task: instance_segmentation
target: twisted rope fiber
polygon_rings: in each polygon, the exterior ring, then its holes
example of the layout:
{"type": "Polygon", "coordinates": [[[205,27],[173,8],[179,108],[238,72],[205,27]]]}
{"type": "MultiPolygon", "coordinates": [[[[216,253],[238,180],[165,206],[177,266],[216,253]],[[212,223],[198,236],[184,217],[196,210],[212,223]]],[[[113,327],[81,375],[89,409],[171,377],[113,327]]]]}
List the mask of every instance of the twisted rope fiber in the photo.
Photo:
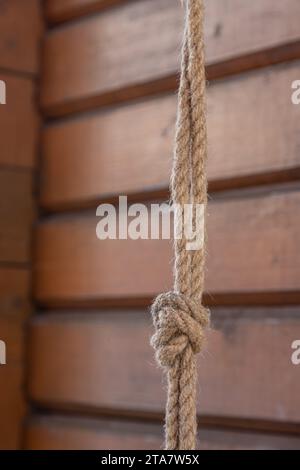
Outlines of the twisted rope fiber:
{"type": "MultiPolygon", "coordinates": [[[[158,295],[152,306],[152,313],[155,330],[151,343],[156,351],[156,358],[160,366],[166,370],[168,379],[168,394],[165,425],[166,437],[166,450],[191,450],[195,448],[197,427],[196,414],[196,386],[197,376],[195,355],[202,350],[205,329],[209,326],[209,312],[202,305],[202,297],[204,277],[204,248],[188,252],[186,248],[186,240],[184,235],[175,241],[174,291],[158,295]]],[[[206,84],[205,75],[203,30],[204,14],[203,0],[186,0],[186,22],[182,52],[181,75],[178,100],[178,110],[173,169],[171,179],[171,189],[172,201],[182,208],[188,203],[207,205],[207,186],[205,166],[207,154],[205,91],[206,84]]],[[[175,223],[178,229],[182,222],[180,217],[175,214],[175,223]]],[[[193,216],[193,225],[195,229],[195,210],[193,216]]]]}

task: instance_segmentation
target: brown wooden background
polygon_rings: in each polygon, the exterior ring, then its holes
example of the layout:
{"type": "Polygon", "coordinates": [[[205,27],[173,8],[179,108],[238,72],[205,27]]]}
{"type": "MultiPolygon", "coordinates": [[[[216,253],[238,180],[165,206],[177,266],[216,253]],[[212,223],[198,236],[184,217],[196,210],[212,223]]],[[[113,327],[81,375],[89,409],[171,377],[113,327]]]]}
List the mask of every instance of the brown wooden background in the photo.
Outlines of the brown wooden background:
{"type": "Polygon", "coordinates": [[[35,174],[39,128],[39,120],[36,103],[37,81],[40,58],[40,42],[43,32],[40,4],[38,0],[8,0],[0,2],[0,79],[6,82],[7,103],[0,106],[0,339],[6,342],[7,352],[7,365],[0,366],[0,449],[13,449],[21,445],[22,421],[26,411],[25,396],[25,361],[24,334],[26,320],[31,309],[30,303],[31,277],[31,240],[32,225],[35,215],[33,191],[35,174]]]}
{"type": "MultiPolygon", "coordinates": [[[[97,205],[104,201],[114,201],[119,194],[128,194],[132,201],[166,200],[176,111],[176,94],[183,13],[179,0],[45,0],[43,8],[47,25],[40,57],[39,105],[44,119],[40,138],[37,186],[39,213],[33,244],[33,281],[35,312],[28,325],[26,389],[30,408],[23,430],[22,446],[29,449],[96,448],[161,448],[165,385],[148,342],[152,330],[148,306],[155,294],[171,286],[171,244],[165,241],[98,241],[95,234],[97,205]]],[[[291,103],[291,82],[300,78],[300,4],[298,0],[221,0],[206,1],[206,43],[208,88],[209,178],[208,256],[205,301],[211,307],[214,327],[205,352],[199,360],[199,447],[205,449],[300,448],[300,368],[291,363],[291,343],[300,337],[300,223],[300,132],[300,107],[291,103]]],[[[36,51],[40,30],[36,1],[28,1],[34,26],[25,28],[20,5],[26,2],[13,0],[7,14],[20,21],[18,39],[25,50],[20,49],[14,63],[8,46],[12,41],[9,20],[2,15],[9,39],[1,33],[0,48],[4,50],[2,68],[10,70],[9,76],[23,98],[16,103],[18,118],[24,113],[20,133],[8,128],[1,157],[1,188],[6,199],[1,232],[1,321],[13,339],[18,366],[5,369],[16,383],[24,356],[19,345],[24,307],[20,303],[28,289],[29,255],[27,239],[31,223],[31,178],[37,139],[36,116],[30,96],[38,68],[36,51]],[[20,216],[11,218],[11,201],[17,209],[20,216]],[[27,39],[20,41],[23,30],[27,39]]],[[[7,112],[0,108],[1,131],[7,124],[7,112]]],[[[8,446],[7,435],[1,435],[0,446],[8,446]]],[[[18,445],[12,436],[9,446],[18,445]]],[[[14,426],[20,426],[19,413],[14,426]]]]}

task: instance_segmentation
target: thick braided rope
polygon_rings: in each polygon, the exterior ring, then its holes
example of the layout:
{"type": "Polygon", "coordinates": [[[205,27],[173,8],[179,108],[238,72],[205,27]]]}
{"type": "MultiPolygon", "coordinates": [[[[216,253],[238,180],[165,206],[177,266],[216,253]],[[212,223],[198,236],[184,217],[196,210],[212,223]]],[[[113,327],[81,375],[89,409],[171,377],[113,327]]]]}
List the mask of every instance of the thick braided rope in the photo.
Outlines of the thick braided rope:
{"type": "MultiPolygon", "coordinates": [[[[204,338],[204,330],[209,326],[209,313],[201,304],[204,274],[204,247],[193,251],[186,250],[186,240],[183,232],[183,237],[175,240],[175,272],[174,291],[159,295],[152,306],[152,313],[155,329],[151,342],[156,351],[157,362],[167,371],[168,381],[168,396],[166,410],[166,450],[187,450],[194,449],[196,444],[196,354],[201,351],[204,338]]],[[[186,0],[187,12],[182,54],[181,75],[178,102],[178,111],[173,169],[171,180],[172,201],[182,208],[188,203],[207,205],[207,188],[205,167],[207,151],[205,94],[205,82],[203,20],[204,13],[203,0],[186,0]]],[[[175,214],[175,223],[178,231],[183,219],[175,214]]],[[[193,223],[195,228],[195,212],[193,212],[193,223]]]]}

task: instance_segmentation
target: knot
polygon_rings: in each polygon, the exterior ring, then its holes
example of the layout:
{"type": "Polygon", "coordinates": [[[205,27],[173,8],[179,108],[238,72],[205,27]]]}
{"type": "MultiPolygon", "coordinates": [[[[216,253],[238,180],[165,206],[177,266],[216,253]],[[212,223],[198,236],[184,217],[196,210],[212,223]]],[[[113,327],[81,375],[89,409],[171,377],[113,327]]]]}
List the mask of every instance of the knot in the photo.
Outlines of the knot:
{"type": "Polygon", "coordinates": [[[151,340],[152,345],[156,351],[156,357],[159,364],[163,367],[172,368],[176,359],[183,354],[187,347],[191,347],[194,354],[199,353],[203,345],[204,335],[204,331],[209,325],[210,315],[208,310],[201,305],[200,301],[196,302],[182,294],[174,292],[168,292],[158,296],[154,302],[151,310],[156,331],[151,340]]]}

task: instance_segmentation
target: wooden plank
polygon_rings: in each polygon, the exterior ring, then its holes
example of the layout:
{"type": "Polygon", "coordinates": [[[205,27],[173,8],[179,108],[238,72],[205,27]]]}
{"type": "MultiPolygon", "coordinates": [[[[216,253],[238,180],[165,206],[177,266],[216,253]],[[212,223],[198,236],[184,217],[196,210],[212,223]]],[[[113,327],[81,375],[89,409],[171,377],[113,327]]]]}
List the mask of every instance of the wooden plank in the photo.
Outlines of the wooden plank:
{"type": "Polygon", "coordinates": [[[2,267],[0,264],[0,309],[1,315],[7,314],[12,315],[12,313],[16,316],[21,314],[23,316],[28,314],[29,306],[30,278],[30,271],[27,269],[21,269],[2,267]]]}
{"type": "Polygon", "coordinates": [[[24,168],[32,168],[34,164],[36,152],[38,128],[38,118],[35,101],[35,91],[34,84],[31,80],[15,77],[1,73],[0,79],[4,81],[6,85],[6,104],[0,106],[1,149],[0,156],[0,165],[6,165],[24,168]]]}
{"type": "Polygon", "coordinates": [[[20,447],[22,431],[22,425],[26,412],[26,404],[24,400],[22,389],[24,379],[23,375],[24,371],[23,367],[19,364],[11,367],[5,366],[1,366],[3,370],[0,374],[1,397],[0,412],[1,423],[2,423],[0,434],[0,450],[18,450],[20,447]]]}
{"type": "MultiPolygon", "coordinates": [[[[115,450],[150,450],[162,448],[162,425],[158,424],[130,422],[97,419],[81,419],[73,417],[47,416],[34,416],[28,422],[25,432],[25,448],[33,450],[104,450],[108,449],[115,450]]],[[[200,428],[198,449],[203,450],[291,450],[300,449],[300,441],[299,437],[283,435],[242,432],[231,430],[227,431],[215,429],[204,429],[200,428]]]]}
{"type": "Polygon", "coordinates": [[[32,176],[31,172],[25,171],[17,171],[9,169],[0,169],[0,262],[29,263],[31,256],[31,230],[34,212],[33,207],[34,204],[33,199],[32,176]]]}
{"type": "MultiPolygon", "coordinates": [[[[152,330],[149,313],[124,311],[116,312],[69,314],[50,314],[33,320],[30,332],[30,349],[29,394],[36,403],[53,408],[98,412],[105,409],[114,410],[115,414],[132,411],[162,413],[165,400],[165,386],[162,382],[162,375],[155,363],[153,352],[149,344],[149,338],[152,330]]],[[[291,308],[266,309],[212,310],[213,324],[205,349],[198,362],[200,375],[198,412],[206,416],[213,416],[257,420],[271,420],[275,423],[300,423],[299,393],[300,379],[298,368],[291,361],[291,344],[300,334],[300,323],[299,308],[291,308]]]]}
{"type": "Polygon", "coordinates": [[[137,450],[148,449],[160,449],[163,439],[163,432],[162,427],[155,424],[146,424],[142,423],[117,421],[68,418],[55,417],[48,419],[42,416],[38,416],[30,420],[25,430],[25,448],[34,450],[51,449],[75,449],[85,450],[100,449],[133,449],[137,450]]]}
{"type": "Polygon", "coordinates": [[[0,365],[0,388],[1,392],[0,409],[0,418],[1,422],[0,431],[0,449],[15,449],[19,448],[20,442],[22,421],[24,417],[26,409],[23,393],[24,372],[23,368],[24,346],[24,323],[29,312],[28,300],[30,275],[28,270],[0,268],[0,340],[5,341],[6,345],[6,365],[0,365]]]}
{"type": "Polygon", "coordinates": [[[42,25],[41,2],[38,0],[2,0],[0,7],[0,68],[24,73],[37,74],[39,67],[39,63],[40,43],[43,29],[42,25]]]}
{"type": "Polygon", "coordinates": [[[49,22],[54,24],[66,21],[82,16],[97,12],[102,10],[105,8],[128,2],[130,0],[46,0],[45,6],[46,16],[49,22]]]}
{"type": "MultiPolygon", "coordinates": [[[[41,102],[45,113],[51,117],[98,106],[176,87],[176,78],[179,62],[179,51],[183,18],[183,12],[179,2],[172,0],[142,0],[137,2],[131,2],[112,10],[108,10],[85,21],[75,23],[66,28],[58,28],[48,35],[45,46],[44,67],[41,102]]],[[[265,0],[258,2],[245,2],[241,0],[228,0],[224,2],[211,0],[207,2],[206,37],[207,63],[210,69],[208,74],[210,78],[224,75],[244,69],[256,67],[300,56],[298,19],[300,12],[299,0],[292,0],[274,5],[273,0],[265,0]],[[236,58],[236,65],[232,64],[236,58]]]]}
{"type": "MultiPolygon", "coordinates": [[[[37,301],[50,305],[73,304],[84,302],[90,305],[101,305],[108,300],[114,304],[121,306],[126,299],[133,305],[147,302],[157,293],[171,287],[172,279],[172,243],[168,240],[98,240],[96,236],[97,217],[88,213],[80,216],[53,217],[40,224],[37,231],[35,262],[35,293],[37,301]]],[[[299,302],[300,263],[298,257],[299,252],[297,242],[300,236],[299,218],[300,202],[300,191],[290,191],[283,193],[275,192],[237,199],[219,199],[209,205],[208,228],[208,252],[206,286],[210,302],[272,302],[299,302]]]]}
{"type": "Polygon", "coordinates": [[[59,104],[79,99],[92,97],[113,90],[124,88],[125,83],[134,85],[155,79],[159,74],[164,75],[169,74],[177,67],[179,38],[182,21],[179,5],[175,5],[173,1],[167,0],[163,2],[159,0],[142,0],[116,9],[110,10],[81,23],[54,31],[48,36],[45,45],[44,67],[41,99],[43,108],[51,115],[57,113],[48,110],[59,104]],[[164,30],[159,47],[154,38],[164,30]],[[77,60],[83,60],[82,65],[83,75],[77,68],[77,60]],[[76,72],[76,84],[67,77],[76,72]],[[68,56],[68,75],[66,76],[65,61],[68,56]],[[164,29],[166,20],[173,28],[164,29]],[[56,58],[58,45],[60,49],[59,59],[56,58]],[[174,28],[177,32],[177,37],[174,42],[174,28]],[[60,79],[64,82],[59,86],[60,79]],[[117,29],[119,34],[114,34],[117,29]]]}
{"type": "Polygon", "coordinates": [[[23,375],[24,335],[24,328],[23,321],[13,314],[4,316],[0,310],[0,340],[5,342],[6,346],[6,365],[0,365],[0,388],[1,392],[0,409],[0,418],[1,422],[0,431],[0,449],[17,449],[20,444],[21,431],[22,421],[25,415],[26,407],[23,392],[23,383],[24,379],[23,375]]]}
{"type": "MultiPolygon", "coordinates": [[[[173,94],[157,98],[45,127],[43,141],[43,166],[41,190],[41,203],[45,209],[52,210],[89,205],[116,194],[138,195],[167,193],[174,135],[177,101],[173,94]]],[[[300,138],[296,128],[300,118],[300,106],[290,106],[291,84],[298,72],[299,66],[299,62],[273,67],[233,79],[217,82],[208,89],[208,119],[209,151],[208,172],[211,191],[230,187],[300,178],[300,161],[298,153],[300,138]]]]}

